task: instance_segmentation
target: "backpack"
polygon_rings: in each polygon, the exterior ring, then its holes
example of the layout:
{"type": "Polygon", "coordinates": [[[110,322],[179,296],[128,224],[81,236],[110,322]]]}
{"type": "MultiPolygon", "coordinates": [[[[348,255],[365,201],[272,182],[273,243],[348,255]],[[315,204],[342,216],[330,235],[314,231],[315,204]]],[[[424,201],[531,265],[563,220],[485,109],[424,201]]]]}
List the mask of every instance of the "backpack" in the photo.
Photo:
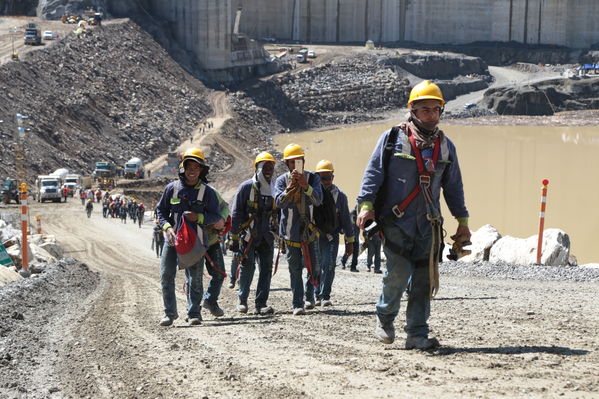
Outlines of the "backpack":
{"type": "Polygon", "coordinates": [[[322,204],[314,208],[313,214],[316,227],[325,234],[334,234],[339,226],[339,221],[336,204],[332,194],[329,190],[327,190],[321,185],[323,196],[322,204]]]}

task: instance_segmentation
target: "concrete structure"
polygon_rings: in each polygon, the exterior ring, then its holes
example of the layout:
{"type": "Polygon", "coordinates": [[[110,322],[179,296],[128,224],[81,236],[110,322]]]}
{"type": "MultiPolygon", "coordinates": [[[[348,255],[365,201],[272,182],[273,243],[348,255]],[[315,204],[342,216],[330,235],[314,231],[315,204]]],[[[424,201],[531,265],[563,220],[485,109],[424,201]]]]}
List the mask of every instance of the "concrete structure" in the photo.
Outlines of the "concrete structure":
{"type": "Polygon", "coordinates": [[[599,1],[594,0],[369,0],[230,0],[234,9],[242,5],[245,17],[241,20],[241,30],[253,38],[272,37],[280,39],[307,42],[365,42],[370,39],[376,42],[411,41],[434,44],[443,43],[461,44],[477,41],[513,41],[529,44],[546,44],[585,48],[599,41],[599,1]]]}
{"type": "Polygon", "coordinates": [[[233,32],[235,16],[230,0],[149,0],[152,13],[167,21],[170,30],[180,45],[194,56],[208,76],[220,81],[235,80],[261,73],[260,69],[268,69],[269,65],[268,60],[269,56],[259,43],[241,34],[237,34],[233,32]]]}

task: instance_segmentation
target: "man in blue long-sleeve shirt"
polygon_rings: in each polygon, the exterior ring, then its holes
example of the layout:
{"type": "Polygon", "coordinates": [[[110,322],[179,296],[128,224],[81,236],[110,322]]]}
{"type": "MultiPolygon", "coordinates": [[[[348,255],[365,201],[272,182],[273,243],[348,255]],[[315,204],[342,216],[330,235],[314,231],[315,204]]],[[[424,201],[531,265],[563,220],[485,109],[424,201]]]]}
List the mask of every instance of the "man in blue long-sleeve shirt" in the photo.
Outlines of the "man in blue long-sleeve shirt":
{"type": "Polygon", "coordinates": [[[429,330],[428,322],[431,295],[438,289],[438,271],[437,264],[441,241],[440,193],[442,187],[445,200],[452,214],[458,221],[459,225],[454,240],[469,241],[468,214],[465,204],[463,185],[455,146],[437,127],[445,103],[439,86],[424,80],[412,89],[408,103],[410,114],[407,122],[382,134],[372,154],[365,171],[357,200],[359,204],[358,227],[363,230],[375,217],[380,224],[385,238],[384,249],[387,260],[387,270],[383,279],[383,290],[376,307],[377,321],[374,334],[382,343],[391,344],[395,338],[394,320],[399,311],[400,299],[410,280],[405,330],[407,337],[405,345],[406,349],[432,349],[440,345],[436,338],[428,338],[429,330]],[[389,139],[393,133],[397,133],[394,141],[389,139]],[[374,210],[375,199],[379,206],[374,210]]]}
{"type": "MultiPolygon", "coordinates": [[[[304,160],[304,152],[300,145],[290,143],[284,150],[284,160],[290,172],[278,177],[275,184],[275,198],[276,204],[281,210],[281,214],[279,226],[279,236],[284,238],[287,246],[287,257],[293,298],[292,305],[294,315],[305,315],[304,290],[302,280],[302,268],[306,267],[309,273],[309,283],[315,286],[319,286],[320,274],[318,259],[318,231],[314,225],[311,207],[320,205],[322,197],[320,178],[317,174],[303,170],[304,160]]],[[[312,309],[315,304],[311,303],[312,309]]]]}
{"type": "Polygon", "coordinates": [[[275,159],[270,153],[262,152],[256,158],[254,164],[255,172],[253,177],[240,185],[235,196],[232,211],[231,238],[230,248],[232,252],[242,254],[239,275],[239,286],[237,310],[241,313],[248,313],[248,307],[247,302],[255,269],[256,257],[259,262],[259,273],[255,303],[256,314],[274,314],[274,309],[267,305],[269,295],[273,262],[274,246],[274,238],[272,230],[272,221],[277,219],[277,209],[274,202],[273,193],[274,184],[271,179],[274,173],[275,159]]]}
{"type": "Polygon", "coordinates": [[[353,243],[354,239],[353,224],[350,215],[347,196],[333,183],[334,175],[334,167],[331,161],[327,160],[322,160],[317,164],[315,172],[320,176],[323,190],[329,192],[335,203],[338,223],[334,231],[329,233],[321,232],[319,243],[321,274],[321,279],[320,286],[316,288],[316,306],[321,305],[324,307],[333,305],[330,299],[332,286],[335,275],[335,270],[338,244],[341,231],[345,236],[345,255],[350,256],[353,251],[353,243]]]}
{"type": "MultiPolygon", "coordinates": [[[[205,183],[205,179],[209,169],[205,162],[204,152],[197,148],[191,148],[184,153],[182,159],[179,179],[167,185],[156,208],[156,214],[161,228],[165,234],[166,240],[161,258],[160,273],[165,316],[160,322],[160,326],[169,326],[178,318],[175,288],[175,278],[177,266],[177,254],[175,249],[176,233],[184,222],[194,225],[202,242],[207,245],[209,240],[208,229],[219,230],[224,229],[224,220],[221,216],[217,192],[205,183]]],[[[203,292],[202,281],[202,273],[204,257],[201,261],[185,270],[188,290],[187,301],[188,322],[192,325],[201,324],[201,301],[203,292]]],[[[208,292],[212,291],[209,285],[208,292]]]]}

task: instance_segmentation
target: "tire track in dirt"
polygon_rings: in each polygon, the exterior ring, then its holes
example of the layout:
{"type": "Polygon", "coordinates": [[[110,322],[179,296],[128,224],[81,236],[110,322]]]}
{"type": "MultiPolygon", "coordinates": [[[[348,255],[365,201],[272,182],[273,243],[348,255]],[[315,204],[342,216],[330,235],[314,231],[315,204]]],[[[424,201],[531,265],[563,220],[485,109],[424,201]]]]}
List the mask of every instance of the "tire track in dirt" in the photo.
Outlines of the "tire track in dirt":
{"type": "MultiPolygon", "coordinates": [[[[76,396],[140,398],[174,397],[259,397],[270,399],[285,397],[394,397],[398,392],[407,397],[418,397],[430,394],[446,398],[507,396],[540,398],[554,396],[591,398],[599,387],[599,348],[592,332],[599,329],[599,317],[592,311],[598,299],[598,284],[495,280],[443,276],[440,296],[433,301],[432,327],[445,346],[435,353],[403,351],[404,303],[397,321],[397,343],[387,346],[377,343],[372,337],[374,303],[379,293],[380,276],[367,273],[351,273],[338,269],[332,296],[335,306],[311,311],[305,317],[293,317],[290,311],[289,277],[284,262],[274,278],[269,302],[278,312],[272,316],[238,315],[234,310],[237,300],[236,291],[223,288],[219,302],[227,316],[215,321],[206,311],[202,326],[190,327],[180,318],[169,329],[157,326],[162,310],[157,261],[149,246],[152,229],[120,224],[119,220],[103,219],[97,212],[88,221],[78,204],[44,204],[39,207],[50,214],[44,218],[45,222],[67,248],[87,263],[102,276],[103,283],[75,317],[61,353],[64,392],[76,396]]],[[[178,273],[177,287],[179,314],[185,316],[184,298],[181,293],[182,273],[178,273]]],[[[254,291],[248,300],[253,303],[254,291]]]]}

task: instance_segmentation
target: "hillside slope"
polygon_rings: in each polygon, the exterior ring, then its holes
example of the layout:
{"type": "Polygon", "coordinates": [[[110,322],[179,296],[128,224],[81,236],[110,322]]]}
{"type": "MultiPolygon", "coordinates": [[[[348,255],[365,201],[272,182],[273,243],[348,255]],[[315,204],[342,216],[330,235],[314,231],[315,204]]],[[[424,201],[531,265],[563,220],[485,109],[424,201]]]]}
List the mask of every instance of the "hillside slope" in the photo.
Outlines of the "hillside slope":
{"type": "Polygon", "coordinates": [[[195,126],[211,113],[209,100],[210,90],[186,72],[145,32],[131,21],[125,21],[94,30],[92,36],[79,38],[72,34],[50,47],[29,53],[19,62],[12,62],[0,67],[0,114],[2,138],[0,142],[0,175],[14,175],[13,141],[16,130],[14,115],[18,113],[34,117],[30,124],[32,132],[27,134],[28,178],[62,167],[89,173],[95,160],[109,160],[121,164],[134,155],[151,160],[187,139],[195,126]]]}

